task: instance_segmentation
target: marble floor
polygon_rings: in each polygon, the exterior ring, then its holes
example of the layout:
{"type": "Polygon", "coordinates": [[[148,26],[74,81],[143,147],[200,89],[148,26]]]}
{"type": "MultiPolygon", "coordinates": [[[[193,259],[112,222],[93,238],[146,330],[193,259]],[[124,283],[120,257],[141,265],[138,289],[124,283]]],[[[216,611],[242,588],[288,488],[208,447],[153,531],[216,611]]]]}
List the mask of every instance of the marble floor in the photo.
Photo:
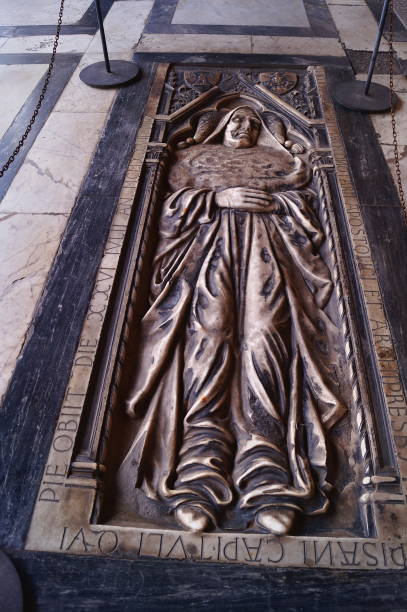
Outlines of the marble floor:
{"type": "Polygon", "coordinates": [[[302,0],[286,0],[282,3],[271,2],[267,0],[254,0],[250,2],[243,0],[224,0],[220,2],[216,0],[206,0],[204,4],[199,0],[179,0],[172,20],[173,24],[229,25],[239,25],[244,24],[250,26],[287,26],[308,27],[309,23],[302,0]]]}
{"type": "Polygon", "coordinates": [[[14,118],[46,71],[46,66],[42,64],[36,65],[14,65],[0,65],[0,83],[7,83],[8,95],[2,94],[2,98],[4,103],[0,119],[0,139],[13,121],[14,118]]]}
{"type": "MultiPolygon", "coordinates": [[[[53,0],[35,0],[32,2],[17,2],[14,0],[2,0],[0,7],[0,26],[13,26],[54,24],[58,16],[59,5],[53,0]]],[[[78,22],[91,4],[91,0],[71,0],[65,4],[64,15],[64,24],[70,24],[78,22]]]]}
{"type": "MultiPolygon", "coordinates": [[[[33,322],[41,307],[46,285],[80,189],[98,144],[105,133],[105,125],[119,90],[89,89],[79,78],[79,73],[84,66],[102,59],[101,43],[91,1],[66,0],[63,29],[58,50],[58,64],[36,124],[22,151],[0,181],[0,360],[0,397],[6,392],[16,366],[33,331],[33,322]]],[[[378,21],[365,0],[208,0],[104,0],[103,6],[108,44],[113,59],[130,59],[135,51],[146,62],[158,60],[201,62],[206,61],[252,63],[282,56],[284,63],[319,63],[353,68],[359,78],[364,78],[367,68],[368,51],[372,48],[378,21]]],[[[59,5],[52,0],[3,0],[0,4],[0,95],[2,102],[0,117],[0,162],[4,164],[22,134],[39,95],[53,41],[52,25],[56,22],[59,5]]],[[[394,46],[398,58],[396,85],[398,99],[397,118],[400,136],[401,169],[404,183],[407,189],[407,67],[407,39],[400,35],[394,46]]],[[[390,119],[388,114],[372,116],[374,128],[390,169],[394,174],[394,160],[390,119]]],[[[388,83],[387,69],[383,67],[374,79],[380,83],[388,83]]],[[[383,58],[389,44],[383,39],[381,50],[383,58]]],[[[404,14],[401,6],[399,25],[404,14]]]]}

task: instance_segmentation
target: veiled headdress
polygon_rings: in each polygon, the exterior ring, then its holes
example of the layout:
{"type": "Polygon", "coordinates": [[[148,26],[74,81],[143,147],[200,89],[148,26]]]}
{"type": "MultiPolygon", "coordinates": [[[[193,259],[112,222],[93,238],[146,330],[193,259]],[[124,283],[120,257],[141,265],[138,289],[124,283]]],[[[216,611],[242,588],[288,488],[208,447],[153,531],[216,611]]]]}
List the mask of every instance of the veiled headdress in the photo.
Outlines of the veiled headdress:
{"type": "Polygon", "coordinates": [[[248,105],[241,105],[229,111],[224,111],[220,110],[208,111],[200,115],[196,124],[194,136],[178,144],[181,149],[190,145],[203,143],[203,144],[216,142],[224,130],[229,121],[235,112],[242,109],[249,110],[255,114],[261,123],[261,129],[257,141],[257,145],[271,147],[278,150],[286,151],[284,144],[286,137],[286,130],[283,122],[271,113],[260,113],[248,105]]]}

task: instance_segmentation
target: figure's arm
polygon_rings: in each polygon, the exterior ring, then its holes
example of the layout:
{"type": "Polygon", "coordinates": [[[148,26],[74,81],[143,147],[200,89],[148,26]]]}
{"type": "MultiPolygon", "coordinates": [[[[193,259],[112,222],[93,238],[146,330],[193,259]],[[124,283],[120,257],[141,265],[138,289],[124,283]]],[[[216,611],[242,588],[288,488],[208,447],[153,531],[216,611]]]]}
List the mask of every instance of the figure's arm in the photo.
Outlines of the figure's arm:
{"type": "Polygon", "coordinates": [[[206,189],[197,189],[185,188],[177,191],[166,198],[163,204],[163,208],[160,218],[160,233],[166,236],[178,236],[185,232],[193,229],[198,225],[208,223],[212,221],[216,211],[215,196],[214,192],[206,189]]]}
{"type": "Polygon", "coordinates": [[[249,212],[258,212],[280,214],[285,214],[285,208],[281,206],[281,203],[276,200],[273,195],[261,190],[242,187],[232,187],[216,193],[216,202],[219,207],[232,209],[249,212]]]}
{"type": "MultiPolygon", "coordinates": [[[[307,152],[302,156],[294,155],[293,160],[294,164],[291,172],[287,176],[285,182],[288,183],[286,186],[287,190],[297,189],[304,186],[308,184],[312,176],[311,168],[307,160],[307,152]]],[[[296,144],[290,150],[296,152],[295,146],[302,147],[296,144]]]]}
{"type": "Polygon", "coordinates": [[[281,192],[296,190],[305,187],[309,182],[312,176],[310,165],[306,163],[305,160],[298,156],[294,156],[290,165],[290,171],[281,176],[277,176],[268,181],[267,189],[269,193],[275,194],[281,192]]]}
{"type": "Polygon", "coordinates": [[[222,208],[228,208],[250,212],[257,212],[270,213],[282,215],[290,215],[291,211],[286,201],[286,194],[290,200],[290,194],[303,187],[309,182],[310,176],[310,171],[308,167],[300,157],[295,156],[291,172],[283,176],[276,177],[268,180],[267,187],[267,191],[263,190],[241,187],[228,188],[216,193],[216,204],[222,208]]]}

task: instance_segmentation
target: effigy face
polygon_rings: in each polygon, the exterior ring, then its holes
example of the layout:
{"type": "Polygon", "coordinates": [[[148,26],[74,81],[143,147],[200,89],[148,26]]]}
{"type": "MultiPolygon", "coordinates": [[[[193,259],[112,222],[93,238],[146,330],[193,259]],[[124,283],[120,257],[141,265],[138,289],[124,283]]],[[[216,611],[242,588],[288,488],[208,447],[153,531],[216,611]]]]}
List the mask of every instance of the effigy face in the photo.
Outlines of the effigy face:
{"type": "MultiPolygon", "coordinates": [[[[361,338],[386,328],[373,266],[362,246],[363,227],[321,70],[314,68],[283,79],[284,73],[189,72],[160,65],[98,277],[33,518],[27,546],[46,550],[290,566],[355,567],[399,567],[404,550],[397,538],[390,544],[387,536],[386,499],[393,500],[401,484],[397,454],[389,452],[391,434],[386,403],[377,372],[368,372],[360,352],[361,338]],[[45,517],[52,528],[44,531],[45,517]],[[53,485],[55,475],[64,483],[53,485]]],[[[403,518],[399,513],[393,533],[402,534],[403,518]]]]}

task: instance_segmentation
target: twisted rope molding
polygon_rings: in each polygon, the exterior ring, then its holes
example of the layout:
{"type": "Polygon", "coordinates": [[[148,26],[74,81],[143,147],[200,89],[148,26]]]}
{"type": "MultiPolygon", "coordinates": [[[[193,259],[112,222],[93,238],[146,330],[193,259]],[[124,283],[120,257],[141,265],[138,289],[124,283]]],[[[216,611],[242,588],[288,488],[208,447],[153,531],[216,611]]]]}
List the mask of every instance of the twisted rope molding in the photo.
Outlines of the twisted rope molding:
{"type": "Polygon", "coordinates": [[[317,182],[318,192],[321,205],[322,217],[325,233],[333,263],[332,273],[334,285],[337,293],[339,314],[343,332],[345,353],[348,365],[352,390],[352,400],[356,410],[356,423],[358,428],[361,452],[364,463],[364,480],[373,474],[373,464],[370,441],[367,426],[362,394],[359,380],[357,364],[358,356],[352,332],[356,328],[350,310],[350,306],[346,297],[349,293],[349,287],[342,255],[340,251],[341,247],[336,244],[335,235],[331,224],[336,223],[332,217],[332,201],[326,175],[326,166],[330,165],[334,168],[333,161],[330,157],[330,164],[326,164],[327,160],[322,158],[320,153],[313,153],[313,172],[317,182]],[[345,294],[343,285],[345,285],[346,292],[345,294]],[[319,163],[323,161],[323,166],[319,163]],[[350,321],[352,321],[352,330],[350,321]]]}

